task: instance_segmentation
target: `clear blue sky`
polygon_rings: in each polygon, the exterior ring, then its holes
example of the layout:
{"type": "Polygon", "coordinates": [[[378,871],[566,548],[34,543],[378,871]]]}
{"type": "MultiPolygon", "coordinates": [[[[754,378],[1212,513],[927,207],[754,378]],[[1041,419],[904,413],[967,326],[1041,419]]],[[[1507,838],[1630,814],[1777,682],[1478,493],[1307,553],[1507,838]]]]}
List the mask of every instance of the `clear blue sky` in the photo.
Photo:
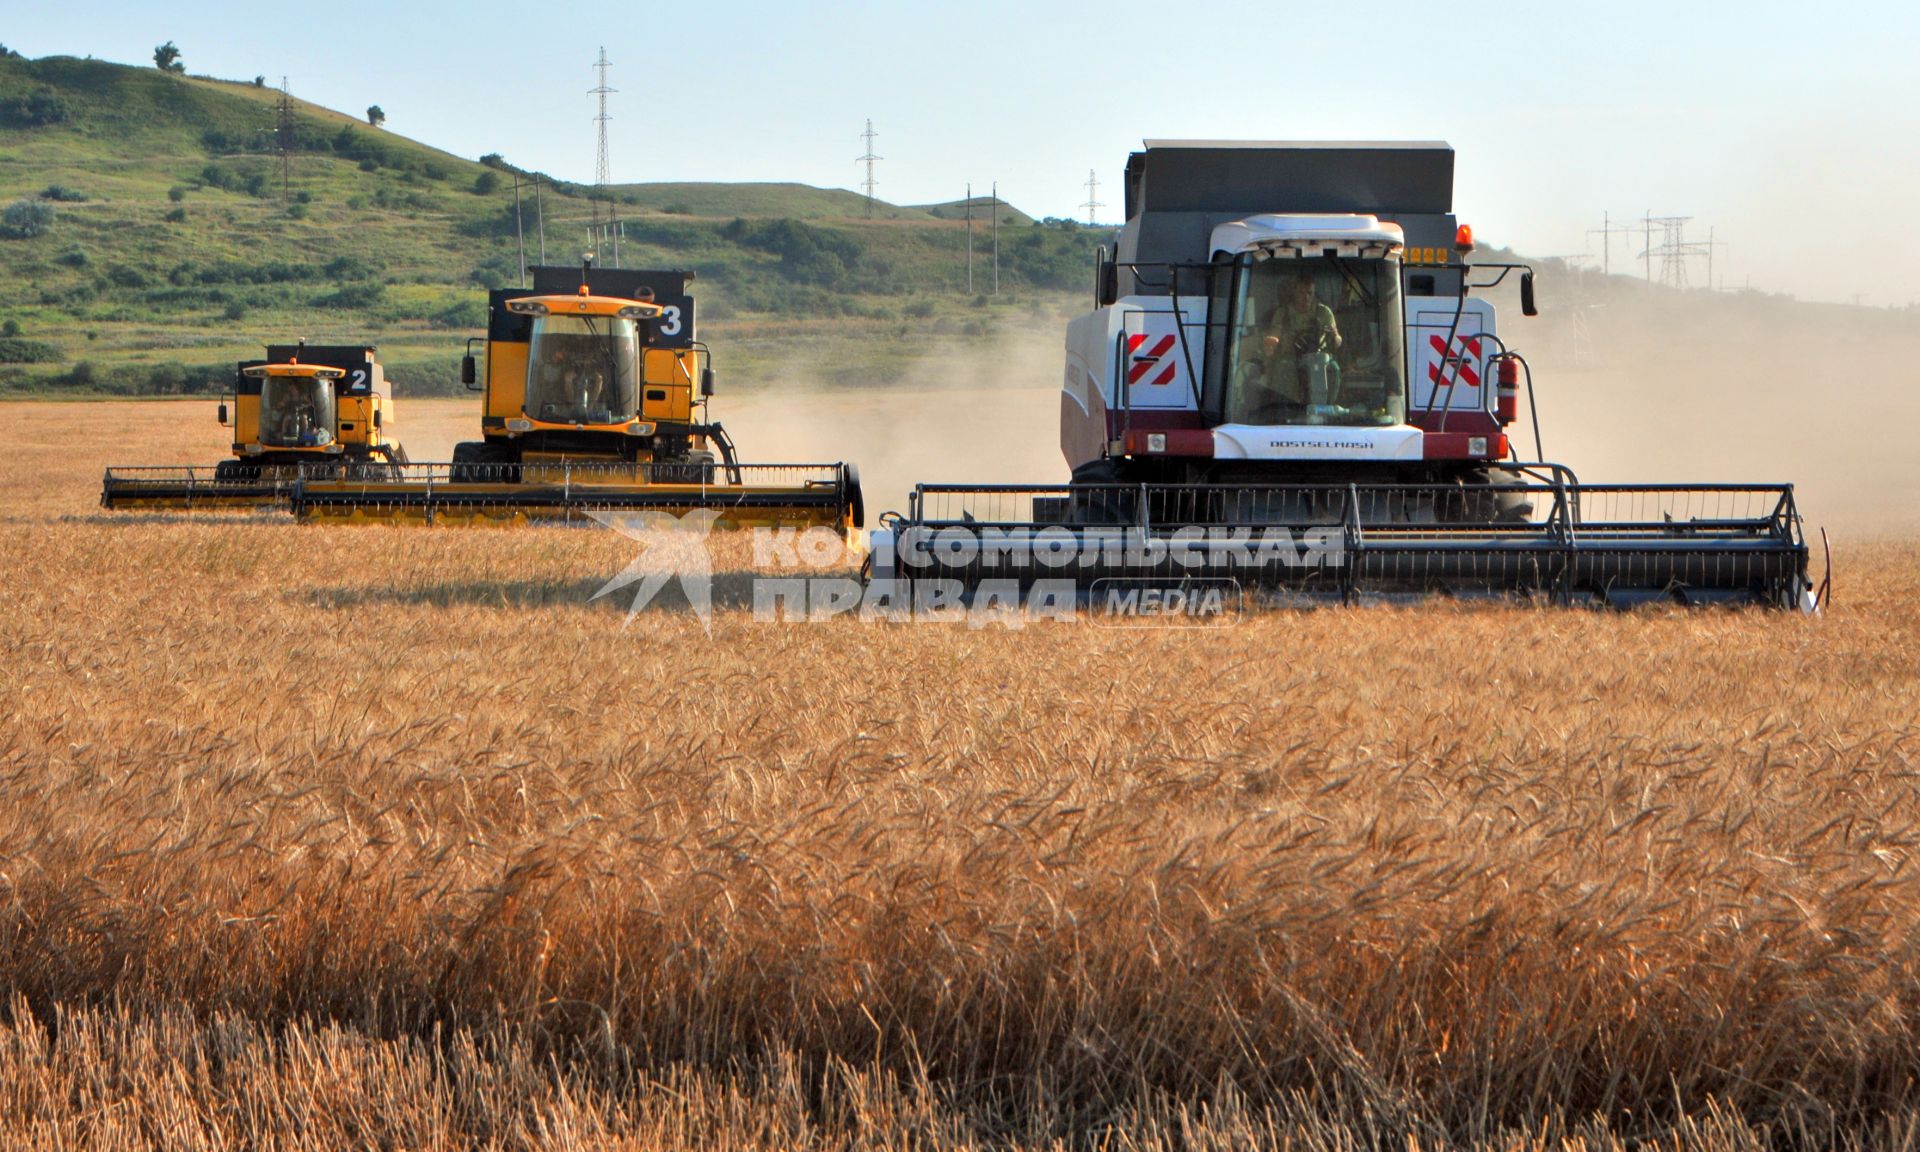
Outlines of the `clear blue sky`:
{"type": "MultiPolygon", "coordinates": [[[[264,3],[213,0],[192,5],[85,3],[32,7],[30,19],[0,21],[0,41],[27,55],[74,54],[145,64],[160,41],[176,41],[191,72],[234,78],[287,76],[296,95],[352,113],[380,103],[393,130],[469,157],[497,150],[516,163],[580,181],[593,177],[592,60],[603,43],[612,62],[612,175],[617,182],[779,180],[855,188],[864,118],[878,130],[880,196],[903,204],[948,199],[997,179],[1004,198],[1034,214],[1079,215],[1091,167],[1116,218],[1123,158],[1144,137],[1448,139],[1460,154],[1456,208],[1485,238],[1543,256],[1598,250],[1601,213],[1692,215],[1698,240],[1714,225],[1730,280],[1815,298],[1899,304],[1920,300],[1920,243],[1913,220],[1920,193],[1920,17],[1909,5],[1616,3],[1575,10],[1542,3],[1445,5],[1116,0],[1111,3],[836,4],[264,3]]],[[[1638,239],[1615,238],[1615,267],[1641,249],[1638,239]]]]}

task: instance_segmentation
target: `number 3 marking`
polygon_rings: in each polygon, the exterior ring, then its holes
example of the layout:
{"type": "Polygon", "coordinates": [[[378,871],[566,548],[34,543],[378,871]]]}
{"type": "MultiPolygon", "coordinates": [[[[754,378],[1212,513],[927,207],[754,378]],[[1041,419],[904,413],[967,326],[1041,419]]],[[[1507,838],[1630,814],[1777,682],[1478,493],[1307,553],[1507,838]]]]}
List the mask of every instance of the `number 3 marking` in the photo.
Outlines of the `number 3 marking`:
{"type": "Polygon", "coordinates": [[[681,309],[677,306],[667,306],[663,310],[658,320],[658,330],[661,335],[671,337],[679,335],[682,327],[681,309]]]}

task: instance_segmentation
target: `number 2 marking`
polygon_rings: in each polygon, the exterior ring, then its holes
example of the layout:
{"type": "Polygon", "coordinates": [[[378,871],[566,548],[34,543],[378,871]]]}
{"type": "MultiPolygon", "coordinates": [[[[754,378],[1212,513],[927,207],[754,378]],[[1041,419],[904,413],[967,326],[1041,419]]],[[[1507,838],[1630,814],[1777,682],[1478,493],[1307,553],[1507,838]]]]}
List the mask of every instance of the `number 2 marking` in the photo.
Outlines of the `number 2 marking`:
{"type": "Polygon", "coordinates": [[[357,369],[352,372],[349,386],[350,390],[359,390],[365,383],[367,378],[367,374],[365,370],[357,369]]]}

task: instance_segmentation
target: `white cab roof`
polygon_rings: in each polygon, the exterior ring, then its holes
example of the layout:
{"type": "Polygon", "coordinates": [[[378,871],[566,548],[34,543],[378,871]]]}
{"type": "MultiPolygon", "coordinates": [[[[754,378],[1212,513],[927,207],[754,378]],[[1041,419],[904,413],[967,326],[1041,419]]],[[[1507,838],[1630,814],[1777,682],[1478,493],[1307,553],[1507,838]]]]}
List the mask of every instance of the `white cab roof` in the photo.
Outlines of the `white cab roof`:
{"type": "Polygon", "coordinates": [[[1335,247],[1349,250],[1368,247],[1404,247],[1404,232],[1398,224],[1381,221],[1373,215],[1351,214],[1301,214],[1297,215],[1260,215],[1214,227],[1211,235],[1210,251],[1236,254],[1264,247],[1335,247]]]}

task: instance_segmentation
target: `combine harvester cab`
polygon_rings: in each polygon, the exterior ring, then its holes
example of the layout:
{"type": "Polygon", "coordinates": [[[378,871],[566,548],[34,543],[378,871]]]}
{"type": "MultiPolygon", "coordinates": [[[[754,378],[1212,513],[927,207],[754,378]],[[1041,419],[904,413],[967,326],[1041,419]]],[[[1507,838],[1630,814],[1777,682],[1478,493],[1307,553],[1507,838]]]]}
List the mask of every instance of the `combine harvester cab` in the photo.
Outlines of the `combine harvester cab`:
{"type": "Polygon", "coordinates": [[[462,365],[462,380],[482,397],[481,439],[457,445],[451,462],[407,465],[381,477],[302,479],[289,495],[294,511],[303,518],[448,524],[511,524],[537,520],[587,520],[595,513],[653,511],[678,515],[698,509],[716,510],[718,527],[828,526],[853,536],[864,519],[857,472],[851,464],[741,464],[723,425],[705,418],[715,385],[708,349],[696,339],[694,301],[685,291],[691,272],[594,269],[535,267],[532,288],[493,290],[482,362],[470,350],[462,365]]]}
{"type": "Polygon", "coordinates": [[[232,428],[232,458],[211,466],[107,467],[103,480],[102,506],[109,509],[226,509],[285,505],[296,482],[304,478],[362,479],[391,475],[407,461],[403,448],[394,438],[394,411],[374,346],[311,346],[302,344],[267,346],[267,358],[238,364],[233,389],[218,405],[219,424],[232,428]]]}
{"type": "Polygon", "coordinates": [[[1568,467],[1543,461],[1536,413],[1529,460],[1512,443],[1523,379],[1532,412],[1531,369],[1500,337],[1492,301],[1472,295],[1517,273],[1523,313],[1535,314],[1532,270],[1516,265],[1466,263],[1473,235],[1452,216],[1453,151],[1446,145],[1151,142],[1127,164],[1125,227],[1096,268],[1095,310],[1068,325],[1060,440],[1073,482],[1054,486],[922,485],[873,542],[877,578],[975,588],[994,580],[1030,589],[1044,581],[1069,582],[1083,597],[1132,582],[1183,587],[1209,580],[1237,595],[1352,601],[1380,596],[1520,596],[1627,606],[1652,601],[1814,608],[1807,553],[1791,485],[1581,485],[1568,467]]]}

